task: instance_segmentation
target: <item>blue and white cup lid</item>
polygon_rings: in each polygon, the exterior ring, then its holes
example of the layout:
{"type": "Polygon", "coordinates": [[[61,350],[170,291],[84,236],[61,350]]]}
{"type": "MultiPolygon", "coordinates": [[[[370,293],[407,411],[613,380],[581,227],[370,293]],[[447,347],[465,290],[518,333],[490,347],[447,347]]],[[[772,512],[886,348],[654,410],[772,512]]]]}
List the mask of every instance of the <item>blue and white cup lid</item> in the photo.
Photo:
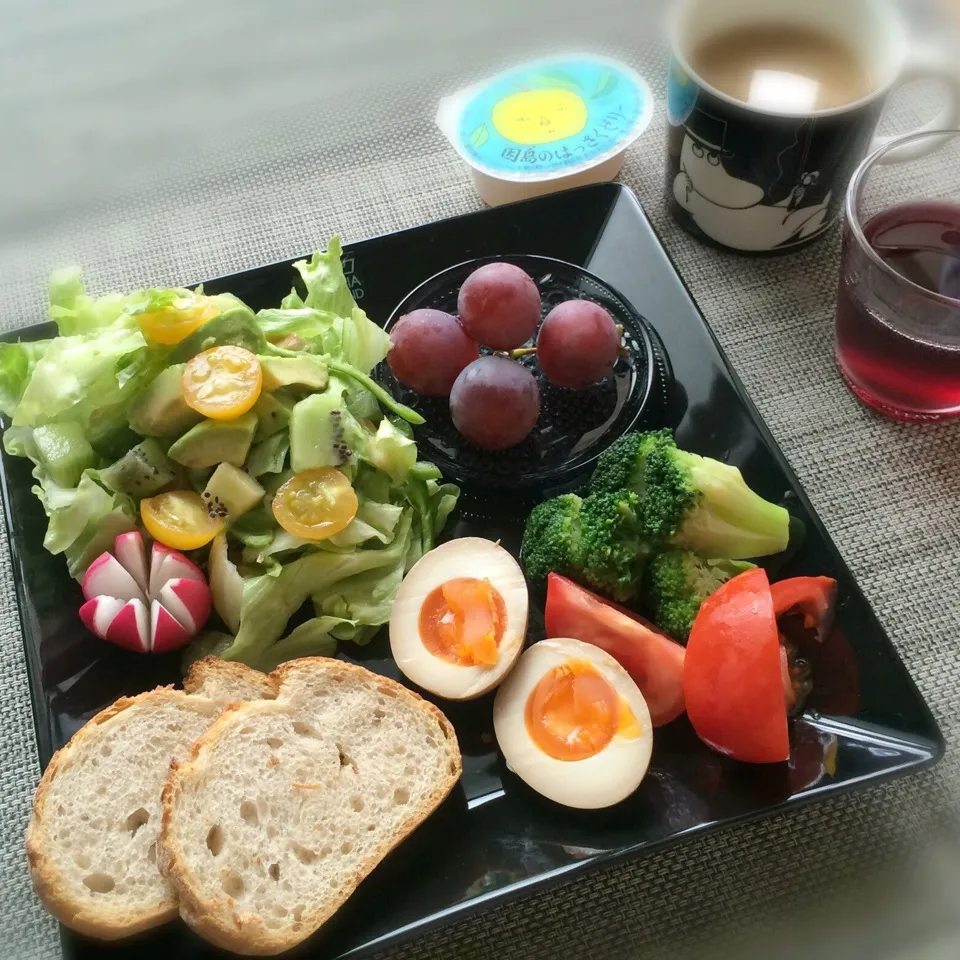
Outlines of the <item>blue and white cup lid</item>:
{"type": "Polygon", "coordinates": [[[493,177],[511,180],[547,180],[572,174],[599,164],[624,151],[647,127],[653,114],[653,99],[647,82],[631,68],[609,59],[587,55],[566,55],[525,64],[448,97],[440,102],[436,118],[438,125],[462,158],[473,167],[493,177]]]}

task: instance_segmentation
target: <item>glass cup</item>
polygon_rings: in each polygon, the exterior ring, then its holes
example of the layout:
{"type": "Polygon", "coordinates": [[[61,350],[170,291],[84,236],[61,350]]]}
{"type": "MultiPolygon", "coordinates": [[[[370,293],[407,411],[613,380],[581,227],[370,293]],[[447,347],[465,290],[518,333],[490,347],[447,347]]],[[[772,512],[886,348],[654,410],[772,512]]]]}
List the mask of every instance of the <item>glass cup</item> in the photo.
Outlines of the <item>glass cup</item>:
{"type": "Polygon", "coordinates": [[[867,158],[854,174],[847,191],[844,210],[844,236],[836,319],[836,360],[844,380],[859,399],[885,415],[899,420],[933,422],[960,418],[960,130],[916,134],[890,141],[867,158]],[[928,149],[936,140],[938,149],[928,149]]]}

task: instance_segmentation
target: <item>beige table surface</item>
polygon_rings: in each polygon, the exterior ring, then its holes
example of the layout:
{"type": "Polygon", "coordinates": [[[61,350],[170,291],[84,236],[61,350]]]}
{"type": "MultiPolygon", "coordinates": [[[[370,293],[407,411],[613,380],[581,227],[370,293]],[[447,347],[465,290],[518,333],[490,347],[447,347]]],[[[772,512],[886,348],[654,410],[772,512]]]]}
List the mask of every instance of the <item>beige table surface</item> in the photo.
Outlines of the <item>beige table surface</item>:
{"type": "MultiPolygon", "coordinates": [[[[629,153],[621,180],[637,193],[738,372],[900,652],[948,738],[947,758],[930,772],[689,843],[487,913],[386,954],[392,960],[436,957],[477,958],[738,957],[953,958],[960,956],[960,762],[956,751],[960,727],[960,425],[916,428],[883,421],[858,405],[839,382],[832,363],[832,315],[837,273],[838,236],[785,260],[742,260],[696,246],[666,218],[662,198],[664,57],[654,25],[660,2],[608,0],[538,2],[407,0],[356,3],[141,0],[0,0],[0,325],[7,330],[43,319],[45,275],[55,266],[80,262],[95,290],[186,283],[310,251],[336,230],[352,240],[480,208],[462,168],[431,123],[435,100],[460,81],[528,53],[564,46],[615,53],[649,75],[660,103],[652,128],[629,153]]],[[[5,542],[0,551],[0,957],[58,957],[56,926],[38,908],[29,887],[21,840],[38,772],[18,617],[5,542]]],[[[933,111],[928,90],[898,99],[885,125],[901,130],[933,111]]]]}

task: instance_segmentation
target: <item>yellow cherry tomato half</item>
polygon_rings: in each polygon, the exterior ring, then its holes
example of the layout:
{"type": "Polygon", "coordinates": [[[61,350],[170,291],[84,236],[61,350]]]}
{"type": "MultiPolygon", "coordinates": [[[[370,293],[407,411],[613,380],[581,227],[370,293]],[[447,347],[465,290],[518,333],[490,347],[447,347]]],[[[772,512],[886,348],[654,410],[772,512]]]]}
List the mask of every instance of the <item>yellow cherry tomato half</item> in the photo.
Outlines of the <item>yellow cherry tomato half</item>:
{"type": "Polygon", "coordinates": [[[256,355],[242,347],[227,345],[212,348],[197,355],[187,363],[182,375],[183,398],[189,406],[206,417],[217,420],[232,420],[247,412],[253,407],[260,395],[262,387],[262,368],[256,355]]]}
{"type": "Polygon", "coordinates": [[[221,311],[212,301],[202,296],[177,297],[171,304],[158,310],[145,312],[139,315],[138,320],[144,336],[157,343],[168,345],[178,344],[197,329],[218,315],[221,311]]]}
{"type": "Polygon", "coordinates": [[[142,521],[149,534],[162,544],[176,550],[190,550],[199,548],[212,541],[223,528],[223,518],[211,516],[199,493],[181,490],[165,493],[141,500],[140,507],[142,521]]]}
{"type": "Polygon", "coordinates": [[[358,499],[349,479],[340,471],[330,468],[320,468],[301,471],[281,486],[274,497],[272,507],[275,518],[282,528],[294,536],[310,540],[324,540],[343,530],[357,514],[358,499]]]}

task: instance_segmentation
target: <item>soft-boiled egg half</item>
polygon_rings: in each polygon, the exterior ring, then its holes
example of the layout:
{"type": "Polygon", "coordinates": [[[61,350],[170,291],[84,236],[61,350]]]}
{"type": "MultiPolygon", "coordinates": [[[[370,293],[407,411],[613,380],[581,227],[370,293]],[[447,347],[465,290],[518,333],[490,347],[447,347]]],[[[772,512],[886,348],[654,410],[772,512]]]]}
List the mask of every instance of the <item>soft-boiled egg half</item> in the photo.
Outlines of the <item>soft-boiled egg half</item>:
{"type": "Polygon", "coordinates": [[[598,647],[573,639],[546,639],[525,650],[515,669],[499,689],[494,704],[494,726],[497,740],[509,768],[537,792],[554,801],[574,808],[593,809],[610,806],[626,798],[638,787],[647,770],[652,750],[652,726],[646,702],[635,682],[615,659],[598,647]]]}
{"type": "Polygon", "coordinates": [[[526,582],[517,561],[497,543],[481,538],[462,538],[440,545],[421,558],[404,578],[391,611],[390,640],[393,657],[405,676],[426,690],[446,699],[465,700],[480,696],[495,687],[511,669],[521,651],[527,627],[528,597],[526,582]]]}

